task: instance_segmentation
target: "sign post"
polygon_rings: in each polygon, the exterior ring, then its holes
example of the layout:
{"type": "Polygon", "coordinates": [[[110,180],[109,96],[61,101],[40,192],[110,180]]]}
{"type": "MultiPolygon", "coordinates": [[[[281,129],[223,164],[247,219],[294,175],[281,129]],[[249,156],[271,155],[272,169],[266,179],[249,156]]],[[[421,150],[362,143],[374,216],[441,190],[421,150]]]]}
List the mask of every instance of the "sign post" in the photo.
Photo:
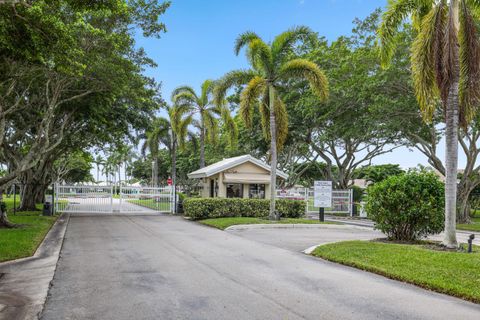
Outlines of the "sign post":
{"type": "Polygon", "coordinates": [[[328,208],[332,206],[332,181],[314,181],[314,206],[319,208],[319,219],[322,223],[324,220],[324,208],[328,208]]]}

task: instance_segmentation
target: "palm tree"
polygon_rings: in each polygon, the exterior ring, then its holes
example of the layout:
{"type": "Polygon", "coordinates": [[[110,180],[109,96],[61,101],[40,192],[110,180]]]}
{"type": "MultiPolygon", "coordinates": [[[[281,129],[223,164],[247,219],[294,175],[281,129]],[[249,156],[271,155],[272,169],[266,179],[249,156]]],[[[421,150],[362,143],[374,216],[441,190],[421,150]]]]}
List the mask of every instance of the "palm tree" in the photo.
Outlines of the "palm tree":
{"type": "MultiPolygon", "coordinates": [[[[176,197],[176,167],[177,145],[180,149],[184,149],[187,138],[187,136],[194,140],[194,133],[188,130],[188,127],[192,124],[193,120],[193,115],[189,112],[191,108],[183,106],[176,106],[171,108],[167,108],[168,113],[171,127],[171,150],[170,150],[172,157],[172,169],[171,173],[172,179],[172,184],[174,188],[176,197]]],[[[174,208],[174,213],[176,212],[176,208],[174,208]]]]}
{"type": "Polygon", "coordinates": [[[214,94],[214,103],[221,103],[225,97],[227,90],[232,87],[239,85],[246,85],[241,94],[240,103],[240,113],[245,123],[249,128],[252,124],[252,117],[254,109],[258,106],[262,121],[262,126],[265,138],[270,140],[271,179],[270,184],[270,219],[280,219],[275,210],[277,154],[277,148],[281,148],[287,136],[288,130],[288,117],[286,108],[278,93],[288,80],[294,79],[307,80],[311,88],[320,100],[326,100],[328,96],[328,81],[322,70],[314,63],[306,59],[294,58],[293,48],[300,41],[316,41],[316,36],[309,28],[300,26],[282,33],[275,38],[272,43],[265,43],[259,36],[252,32],[246,32],[240,35],[236,41],[234,51],[238,55],[242,48],[247,47],[246,54],[252,69],[231,71],[218,81],[214,94]]]}
{"type": "Polygon", "coordinates": [[[214,82],[210,80],[205,80],[202,85],[199,96],[192,87],[186,86],[181,86],[175,89],[172,93],[172,101],[176,106],[180,106],[185,109],[186,108],[185,112],[191,114],[197,114],[200,118],[198,122],[198,128],[200,132],[200,168],[205,167],[205,141],[207,137],[214,142],[217,135],[218,127],[218,120],[217,116],[221,117],[228,132],[231,145],[236,140],[237,130],[235,123],[231,117],[230,112],[223,99],[220,103],[214,104],[212,100],[212,93],[214,86],[214,82]]]}
{"type": "Polygon", "coordinates": [[[418,32],[412,46],[411,64],[414,86],[422,115],[426,121],[431,121],[435,110],[440,106],[445,115],[446,133],[445,230],[443,244],[448,247],[456,247],[456,205],[459,125],[466,127],[473,117],[480,97],[480,87],[478,82],[480,78],[480,45],[476,19],[480,8],[480,1],[460,0],[391,0],[383,16],[382,23],[378,31],[382,64],[386,67],[394,54],[396,43],[395,33],[407,17],[411,17],[414,26],[418,32]]]}
{"type": "Polygon", "coordinates": [[[100,167],[102,165],[104,165],[104,160],[102,156],[98,154],[97,154],[95,158],[94,159],[94,164],[95,162],[97,169],[97,173],[96,182],[98,185],[99,181],[100,167]]]}
{"type": "Polygon", "coordinates": [[[152,183],[154,187],[158,186],[158,160],[160,148],[160,145],[163,144],[166,146],[170,145],[169,138],[169,133],[170,125],[168,120],[162,117],[158,117],[153,120],[152,126],[151,130],[147,131],[145,135],[145,141],[141,149],[142,154],[145,155],[147,149],[149,150],[152,157],[153,172],[152,173],[152,183]]]}

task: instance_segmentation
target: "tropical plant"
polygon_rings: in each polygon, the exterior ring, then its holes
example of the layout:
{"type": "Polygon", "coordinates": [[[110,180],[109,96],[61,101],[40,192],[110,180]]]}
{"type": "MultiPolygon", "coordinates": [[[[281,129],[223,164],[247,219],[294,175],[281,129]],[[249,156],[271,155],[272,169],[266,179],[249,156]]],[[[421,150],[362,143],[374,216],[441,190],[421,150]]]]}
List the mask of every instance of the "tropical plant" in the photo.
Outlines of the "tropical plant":
{"type": "Polygon", "coordinates": [[[219,126],[218,117],[222,119],[224,126],[228,131],[230,139],[230,143],[233,145],[236,139],[237,133],[236,125],[232,118],[223,98],[220,103],[214,104],[212,100],[212,93],[215,83],[211,80],[205,80],[202,84],[199,96],[192,87],[186,86],[177,87],[172,93],[172,102],[177,106],[182,108],[182,112],[186,114],[197,114],[200,120],[191,122],[196,125],[200,133],[200,168],[205,167],[205,143],[207,138],[213,143],[217,138],[219,126]]]}
{"type": "Polygon", "coordinates": [[[193,115],[189,111],[189,107],[181,106],[176,107],[168,108],[167,110],[172,131],[171,134],[171,144],[172,166],[171,171],[172,183],[175,189],[176,187],[176,171],[177,151],[177,147],[184,150],[187,137],[194,139],[194,132],[189,131],[189,127],[192,123],[193,119],[193,115]]]}
{"type": "Polygon", "coordinates": [[[152,181],[152,186],[158,186],[158,165],[160,145],[162,144],[168,147],[170,144],[170,137],[169,132],[170,128],[170,124],[168,119],[162,117],[158,117],[153,120],[151,129],[146,132],[144,136],[145,140],[141,148],[142,155],[145,155],[148,149],[153,159],[152,166],[153,164],[152,181]]]}
{"type": "Polygon", "coordinates": [[[249,70],[236,70],[228,73],[217,82],[214,94],[214,100],[215,104],[221,104],[229,88],[241,85],[246,85],[241,94],[240,101],[240,114],[247,127],[252,126],[252,120],[254,109],[258,107],[261,118],[262,126],[265,138],[270,140],[270,155],[271,171],[270,192],[271,196],[270,207],[270,219],[279,219],[279,215],[275,213],[276,174],[277,164],[277,148],[281,148],[287,136],[288,130],[288,117],[286,107],[278,93],[291,79],[307,80],[314,94],[322,100],[326,100],[328,96],[328,82],[322,70],[314,63],[306,59],[294,58],[294,48],[299,41],[316,41],[316,35],[307,27],[297,27],[280,34],[270,43],[266,43],[257,35],[253,32],[246,32],[240,35],[236,41],[234,51],[238,55],[242,48],[247,47],[246,55],[251,67],[249,70]]]}
{"type": "Polygon", "coordinates": [[[427,122],[432,120],[436,109],[440,106],[445,116],[446,151],[445,172],[445,233],[443,244],[448,247],[456,247],[456,206],[459,126],[466,127],[475,115],[475,108],[480,99],[480,88],[479,84],[480,74],[480,49],[479,34],[477,26],[480,2],[471,0],[391,0],[383,16],[383,20],[378,32],[382,65],[387,66],[395,50],[396,44],[396,33],[405,19],[410,16],[418,33],[413,43],[411,59],[413,80],[417,98],[423,117],[427,122]]]}
{"type": "Polygon", "coordinates": [[[99,183],[100,167],[102,165],[104,165],[105,161],[101,155],[99,154],[97,154],[93,162],[95,163],[96,167],[97,174],[96,177],[96,181],[97,185],[99,183]]]}

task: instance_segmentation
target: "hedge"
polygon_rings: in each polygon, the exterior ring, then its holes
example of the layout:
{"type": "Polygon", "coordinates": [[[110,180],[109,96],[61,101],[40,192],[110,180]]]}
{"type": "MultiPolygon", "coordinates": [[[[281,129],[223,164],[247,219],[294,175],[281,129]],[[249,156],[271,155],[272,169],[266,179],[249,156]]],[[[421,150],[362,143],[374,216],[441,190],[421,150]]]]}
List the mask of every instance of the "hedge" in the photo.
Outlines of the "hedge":
{"type": "MultiPolygon", "coordinates": [[[[184,201],[184,215],[194,220],[225,217],[256,217],[263,218],[269,216],[269,200],[265,199],[222,198],[189,198],[184,201]]],[[[305,214],[305,201],[280,199],[276,201],[276,209],[280,214],[281,217],[288,218],[299,218],[305,214]]]]}

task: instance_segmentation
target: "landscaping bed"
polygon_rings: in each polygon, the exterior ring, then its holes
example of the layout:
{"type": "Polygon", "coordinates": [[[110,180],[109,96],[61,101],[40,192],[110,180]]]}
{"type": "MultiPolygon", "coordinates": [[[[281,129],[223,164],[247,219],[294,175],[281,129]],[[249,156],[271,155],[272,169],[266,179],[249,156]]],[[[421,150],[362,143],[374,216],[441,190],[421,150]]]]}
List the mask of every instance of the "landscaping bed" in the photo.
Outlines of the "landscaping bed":
{"type": "Polygon", "coordinates": [[[9,215],[9,220],[13,223],[22,225],[17,228],[0,228],[0,262],[26,257],[33,255],[56,220],[58,216],[41,216],[39,211],[33,212],[19,212],[15,215],[9,215]]]}
{"type": "Polygon", "coordinates": [[[463,252],[453,252],[437,250],[431,250],[427,244],[403,244],[373,241],[347,241],[319,246],[313,251],[312,255],[328,260],[379,274],[394,279],[414,284],[435,291],[455,296],[478,303],[480,303],[480,279],[479,275],[480,265],[480,247],[474,247],[474,252],[470,254],[463,252]]]}
{"type": "Polygon", "coordinates": [[[336,224],[333,222],[321,222],[317,220],[304,219],[300,218],[287,218],[277,221],[260,218],[250,217],[227,217],[223,218],[217,218],[201,220],[197,221],[203,224],[217,228],[223,230],[229,227],[234,225],[251,224],[336,224]]]}

